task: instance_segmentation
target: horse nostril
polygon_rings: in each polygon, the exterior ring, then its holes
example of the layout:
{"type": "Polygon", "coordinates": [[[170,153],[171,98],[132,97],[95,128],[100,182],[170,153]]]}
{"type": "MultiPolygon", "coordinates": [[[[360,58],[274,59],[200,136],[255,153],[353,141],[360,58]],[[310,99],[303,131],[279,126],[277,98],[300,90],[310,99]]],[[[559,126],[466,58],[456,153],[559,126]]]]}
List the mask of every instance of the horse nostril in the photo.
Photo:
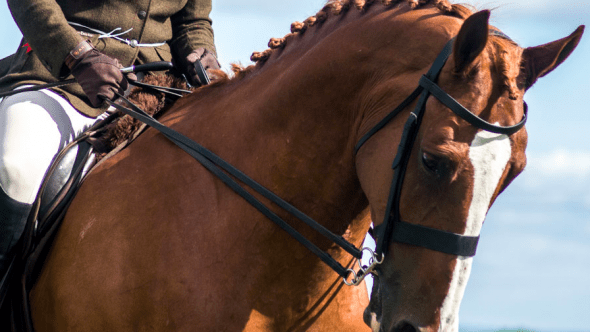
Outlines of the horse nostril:
{"type": "Polygon", "coordinates": [[[418,329],[415,327],[410,323],[406,321],[404,321],[396,326],[392,331],[393,332],[418,332],[418,329]]]}

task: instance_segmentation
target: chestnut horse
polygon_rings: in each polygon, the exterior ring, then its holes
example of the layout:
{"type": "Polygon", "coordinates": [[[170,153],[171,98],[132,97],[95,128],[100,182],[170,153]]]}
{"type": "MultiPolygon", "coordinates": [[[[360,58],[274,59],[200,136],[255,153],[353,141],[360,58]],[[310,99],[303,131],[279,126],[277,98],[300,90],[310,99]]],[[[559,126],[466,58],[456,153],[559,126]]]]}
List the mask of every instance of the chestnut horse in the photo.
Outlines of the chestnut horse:
{"type": "MultiPolygon", "coordinates": [[[[150,129],[125,149],[92,170],[71,206],[30,297],[35,328],[39,331],[418,331],[458,331],[458,309],[470,271],[472,258],[438,252],[423,247],[391,242],[379,267],[370,302],[365,287],[345,287],[337,274],[158,132],[150,129]]],[[[523,119],[523,94],[537,79],[554,69],[572,52],[581,37],[583,26],[566,38],[541,46],[523,49],[502,35],[488,35],[489,10],[473,14],[469,9],[440,0],[368,1],[330,1],[317,15],[292,26],[292,33],[284,38],[271,40],[271,50],[252,55],[256,64],[178,101],[161,119],[163,123],[197,141],[331,230],[360,246],[372,221],[382,223],[393,173],[391,167],[406,119],[414,104],[406,108],[366,142],[355,155],[354,148],[359,139],[412,92],[450,38],[456,37],[453,52],[438,78],[438,85],[466,108],[488,122],[510,127],[523,119]]],[[[494,134],[471,125],[434,98],[427,99],[425,114],[409,159],[399,207],[404,221],[463,235],[479,235],[485,215],[495,198],[524,169],[527,135],[524,128],[511,135],[494,134]]],[[[352,265],[352,257],[272,204],[270,208],[346,267],[352,265]]]]}

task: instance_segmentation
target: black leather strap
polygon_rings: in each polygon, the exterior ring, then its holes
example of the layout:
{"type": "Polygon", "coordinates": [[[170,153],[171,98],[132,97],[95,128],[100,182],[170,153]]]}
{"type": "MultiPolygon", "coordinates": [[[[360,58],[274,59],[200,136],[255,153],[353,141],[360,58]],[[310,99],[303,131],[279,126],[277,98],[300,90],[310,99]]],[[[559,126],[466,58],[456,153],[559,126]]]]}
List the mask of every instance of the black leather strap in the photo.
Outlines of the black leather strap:
{"type": "MultiPolygon", "coordinates": [[[[391,236],[391,241],[418,246],[445,253],[467,257],[475,257],[479,236],[466,236],[454,233],[444,231],[402,221],[399,221],[394,224],[391,236]]],[[[379,232],[383,225],[375,226],[375,232],[379,232]]]]}
{"type": "Polygon", "coordinates": [[[442,103],[450,109],[456,114],[474,126],[483,130],[488,131],[493,133],[509,135],[513,134],[520,130],[526,124],[528,109],[526,103],[524,105],[524,115],[520,122],[512,126],[500,126],[492,124],[482,119],[468,110],[443,90],[435,83],[424,75],[420,80],[419,84],[428,91],[442,103]]]}
{"type": "Polygon", "coordinates": [[[24,92],[36,91],[44,89],[52,88],[56,88],[71,84],[77,83],[76,79],[69,79],[62,81],[56,82],[37,85],[29,86],[24,88],[7,91],[0,93],[0,98],[1,98],[24,92]]]}
{"type": "Polygon", "coordinates": [[[183,96],[182,94],[189,94],[193,91],[187,90],[168,87],[164,87],[148,84],[135,80],[128,80],[129,84],[138,87],[153,91],[154,92],[158,92],[175,98],[179,98],[183,96]]]}
{"type": "Polygon", "coordinates": [[[429,77],[432,81],[436,81],[448,59],[453,49],[454,42],[456,38],[453,38],[447,42],[433,63],[431,67],[425,76],[429,77]]]}
{"type": "MultiPolygon", "coordinates": [[[[392,111],[384,118],[372,128],[359,140],[355,146],[355,155],[365,142],[386,125],[397,115],[414,101],[423,92],[423,88],[419,85],[413,92],[392,111]]],[[[432,80],[436,80],[452,51],[452,49],[454,38],[446,44],[435,60],[426,74],[432,80]]]]}
{"type": "Polygon", "coordinates": [[[386,125],[396,116],[416,99],[420,94],[423,90],[423,88],[419,86],[397,107],[378,123],[370,130],[359,140],[355,146],[355,156],[358,151],[364,144],[370,138],[377,132],[383,128],[386,125]]]}
{"type": "Polygon", "coordinates": [[[201,59],[197,59],[194,64],[197,75],[202,85],[206,85],[210,84],[210,79],[200,60],[201,59]]]}
{"type": "Polygon", "coordinates": [[[401,220],[400,203],[402,189],[408,162],[411,154],[413,145],[420,126],[421,121],[424,114],[425,105],[429,95],[428,91],[423,91],[421,94],[414,111],[410,115],[405,125],[397,152],[392,165],[394,172],[390,192],[388,198],[383,225],[385,225],[381,231],[377,232],[378,238],[375,251],[378,256],[384,255],[387,251],[387,247],[391,240],[393,230],[397,221],[401,220]]]}
{"type": "Polygon", "coordinates": [[[257,199],[239,184],[232,176],[274,203],[341,247],[355,257],[361,259],[362,252],[342,237],[336,235],[258,183],[202,146],[185,136],[165,126],[144,112],[119,94],[120,98],[124,100],[130,105],[131,109],[110,102],[111,106],[143,122],[156,129],[199,162],[245,200],[315,254],[342,277],[348,277],[349,271],[327,253],[317,247],[257,199]]]}
{"type": "Polygon", "coordinates": [[[374,134],[381,129],[396,115],[409,105],[420,95],[419,99],[414,110],[406,121],[400,142],[392,167],[394,172],[383,223],[375,227],[373,233],[376,237],[376,253],[378,257],[386,253],[388,244],[392,241],[424,247],[433,250],[456,255],[470,257],[475,254],[479,237],[474,237],[461,235],[402,221],[399,210],[402,187],[408,162],[412,149],[425,109],[426,101],[431,94],[459,116],[478,128],[495,133],[510,135],[521,129],[527,120],[527,107],[524,103],[524,114],[522,120],[516,125],[504,127],[491,124],[480,118],[468,110],[450,96],[435,83],[453,48],[454,38],[445,45],[429,70],[420,80],[418,88],[396,108],[359,140],[355,148],[355,153],[374,134]]]}

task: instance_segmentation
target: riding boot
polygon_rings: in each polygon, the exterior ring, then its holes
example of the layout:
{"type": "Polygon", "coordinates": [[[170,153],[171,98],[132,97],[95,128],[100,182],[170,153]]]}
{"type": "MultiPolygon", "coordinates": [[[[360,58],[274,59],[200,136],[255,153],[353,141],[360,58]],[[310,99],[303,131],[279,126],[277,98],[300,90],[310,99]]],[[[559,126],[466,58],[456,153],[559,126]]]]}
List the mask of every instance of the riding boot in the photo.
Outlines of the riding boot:
{"type": "Polygon", "coordinates": [[[31,209],[31,205],[19,202],[9,197],[0,187],[0,305],[3,301],[7,288],[7,276],[15,254],[15,248],[18,241],[24,230],[28,215],[31,209]]]}

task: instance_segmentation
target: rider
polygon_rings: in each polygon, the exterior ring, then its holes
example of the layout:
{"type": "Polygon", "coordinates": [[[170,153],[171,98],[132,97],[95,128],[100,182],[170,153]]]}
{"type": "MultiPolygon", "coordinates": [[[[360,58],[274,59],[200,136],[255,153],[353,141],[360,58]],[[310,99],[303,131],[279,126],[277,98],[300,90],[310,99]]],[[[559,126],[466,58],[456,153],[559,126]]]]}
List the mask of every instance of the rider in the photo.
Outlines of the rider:
{"type": "Polygon", "coordinates": [[[78,83],[57,89],[25,92],[3,98],[0,103],[0,282],[4,277],[14,253],[15,246],[24,229],[25,223],[44,176],[56,154],[77,136],[97,121],[108,107],[102,98],[115,99],[115,91],[122,93],[128,86],[128,81],[118,68],[150,62],[174,60],[177,67],[195,87],[201,85],[195,69],[195,62],[199,58],[205,69],[218,69],[210,17],[211,0],[138,0],[134,1],[114,0],[7,0],[11,12],[24,37],[16,53],[0,61],[0,92],[18,89],[24,86],[54,82],[74,77],[78,83]]]}

